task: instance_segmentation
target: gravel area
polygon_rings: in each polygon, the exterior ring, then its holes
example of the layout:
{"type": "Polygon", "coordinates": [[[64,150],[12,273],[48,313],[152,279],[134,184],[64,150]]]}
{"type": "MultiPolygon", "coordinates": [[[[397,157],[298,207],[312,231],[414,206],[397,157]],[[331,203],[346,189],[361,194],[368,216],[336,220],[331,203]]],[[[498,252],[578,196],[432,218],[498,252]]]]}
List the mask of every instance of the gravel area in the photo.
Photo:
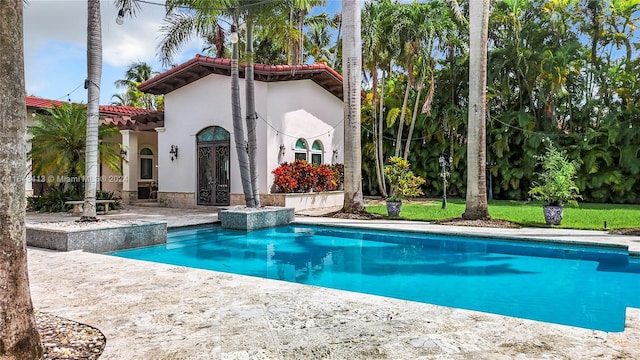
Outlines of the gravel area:
{"type": "Polygon", "coordinates": [[[60,221],[42,222],[31,225],[32,228],[38,228],[58,230],[62,229],[74,231],[79,230],[86,230],[107,228],[122,225],[140,224],[140,221],[134,220],[114,220],[98,219],[100,220],[90,222],[74,221],[60,221]]]}
{"type": "Polygon", "coordinates": [[[507,221],[494,219],[480,220],[467,220],[460,218],[451,219],[440,221],[433,222],[436,224],[442,225],[465,226],[481,227],[500,228],[520,228],[521,226],[507,221]]]}
{"type": "Polygon", "coordinates": [[[100,330],[93,327],[47,313],[36,311],[35,314],[36,322],[44,349],[44,360],[61,359],[86,359],[91,360],[98,359],[102,353],[106,344],[106,339],[100,330]]]}

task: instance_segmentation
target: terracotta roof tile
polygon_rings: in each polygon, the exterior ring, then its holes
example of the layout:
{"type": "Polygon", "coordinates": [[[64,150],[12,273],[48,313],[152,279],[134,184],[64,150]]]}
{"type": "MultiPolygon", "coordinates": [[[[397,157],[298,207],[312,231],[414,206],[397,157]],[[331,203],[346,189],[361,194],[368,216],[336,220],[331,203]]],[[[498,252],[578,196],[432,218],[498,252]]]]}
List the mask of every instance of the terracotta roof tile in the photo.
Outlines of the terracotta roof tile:
{"type": "MultiPolygon", "coordinates": [[[[139,90],[154,94],[166,94],[195,81],[211,74],[216,74],[230,76],[231,59],[226,59],[209,57],[198,54],[192,59],[152,78],[139,85],[139,90]]],[[[329,66],[323,63],[316,64],[290,65],[276,65],[254,64],[255,80],[267,82],[296,80],[303,79],[310,79],[337,97],[342,99],[342,76],[329,66]]],[[[244,77],[244,64],[239,67],[240,77],[244,77]]]]}
{"type": "Polygon", "coordinates": [[[154,110],[145,109],[129,106],[122,106],[104,105],[100,105],[99,109],[101,113],[123,114],[124,115],[139,115],[147,113],[154,110]]]}
{"type": "MultiPolygon", "coordinates": [[[[153,127],[159,127],[163,126],[163,113],[159,111],[151,110],[129,106],[100,105],[99,107],[101,124],[112,124],[121,129],[142,130],[153,130],[153,127]],[[151,125],[147,126],[148,122],[151,125]]],[[[50,109],[56,106],[61,106],[67,102],[41,98],[30,96],[26,96],[26,106],[30,108],[34,108],[39,110],[50,109]]]]}
{"type": "Polygon", "coordinates": [[[41,109],[48,108],[53,108],[53,106],[62,106],[65,102],[60,101],[41,98],[36,97],[32,96],[26,96],[26,106],[28,107],[43,108],[41,109]]]}

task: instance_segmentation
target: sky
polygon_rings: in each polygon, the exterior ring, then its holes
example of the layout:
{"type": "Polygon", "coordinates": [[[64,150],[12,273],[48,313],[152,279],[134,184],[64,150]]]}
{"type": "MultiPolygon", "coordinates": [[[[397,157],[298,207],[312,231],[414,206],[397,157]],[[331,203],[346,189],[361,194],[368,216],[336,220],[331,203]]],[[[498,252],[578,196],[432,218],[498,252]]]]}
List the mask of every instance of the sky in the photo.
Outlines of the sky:
{"type": "MultiPolygon", "coordinates": [[[[87,92],[83,86],[86,76],[86,50],[87,4],[86,0],[28,0],[24,8],[25,68],[26,92],[30,95],[49,99],[82,103],[87,103],[87,92]]],[[[141,3],[141,8],[134,18],[125,18],[124,25],[116,25],[117,10],[112,1],[101,1],[102,36],[103,46],[103,64],[101,86],[101,104],[106,105],[112,103],[112,95],[125,92],[115,87],[114,82],[124,77],[127,68],[131,63],[141,61],[147,62],[156,71],[165,71],[156,55],[157,46],[160,41],[160,28],[164,14],[164,6],[141,3]]],[[[175,56],[172,63],[179,64],[192,58],[202,50],[202,42],[196,38],[181,48],[181,52],[175,56]]],[[[339,11],[340,1],[328,0],[327,10],[339,11]]],[[[162,4],[163,0],[152,0],[162,4]]]]}

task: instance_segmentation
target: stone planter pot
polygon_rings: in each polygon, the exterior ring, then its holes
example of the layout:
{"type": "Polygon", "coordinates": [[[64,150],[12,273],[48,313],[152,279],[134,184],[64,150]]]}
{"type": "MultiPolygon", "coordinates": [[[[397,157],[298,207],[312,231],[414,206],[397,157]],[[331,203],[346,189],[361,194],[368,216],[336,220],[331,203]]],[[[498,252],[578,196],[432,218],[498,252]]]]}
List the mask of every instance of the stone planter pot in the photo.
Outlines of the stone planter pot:
{"type": "Polygon", "coordinates": [[[386,203],[388,215],[394,217],[395,217],[399,216],[401,209],[401,205],[403,204],[399,201],[387,201],[386,203]]]}
{"type": "Polygon", "coordinates": [[[561,206],[544,206],[543,211],[546,223],[549,225],[559,225],[561,222],[563,218],[563,214],[564,208],[561,206]]]}

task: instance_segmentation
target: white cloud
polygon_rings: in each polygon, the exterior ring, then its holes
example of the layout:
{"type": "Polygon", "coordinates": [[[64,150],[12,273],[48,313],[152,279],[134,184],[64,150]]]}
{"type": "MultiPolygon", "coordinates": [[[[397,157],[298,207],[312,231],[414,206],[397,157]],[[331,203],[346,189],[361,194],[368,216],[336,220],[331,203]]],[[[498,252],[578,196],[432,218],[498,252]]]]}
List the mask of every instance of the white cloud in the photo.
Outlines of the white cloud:
{"type": "MultiPolygon", "coordinates": [[[[68,91],[69,84],[64,84],[54,78],[63,75],[75,82],[86,77],[86,54],[87,0],[29,0],[24,7],[24,19],[25,55],[27,91],[31,93],[37,92],[39,96],[51,96],[44,89],[58,86],[57,92],[50,89],[49,93],[58,93],[68,91]]],[[[101,1],[101,9],[103,52],[103,66],[105,70],[109,67],[122,68],[120,77],[124,75],[127,65],[139,61],[145,61],[157,70],[162,69],[155,53],[160,40],[160,28],[165,12],[164,7],[141,3],[141,7],[134,18],[126,18],[123,25],[117,25],[115,21],[118,10],[112,1],[101,1]]],[[[183,61],[193,57],[201,48],[200,41],[196,39],[183,47],[181,52],[175,56],[176,61],[183,61]]],[[[103,78],[102,84],[111,84],[119,78],[103,78]]]]}

